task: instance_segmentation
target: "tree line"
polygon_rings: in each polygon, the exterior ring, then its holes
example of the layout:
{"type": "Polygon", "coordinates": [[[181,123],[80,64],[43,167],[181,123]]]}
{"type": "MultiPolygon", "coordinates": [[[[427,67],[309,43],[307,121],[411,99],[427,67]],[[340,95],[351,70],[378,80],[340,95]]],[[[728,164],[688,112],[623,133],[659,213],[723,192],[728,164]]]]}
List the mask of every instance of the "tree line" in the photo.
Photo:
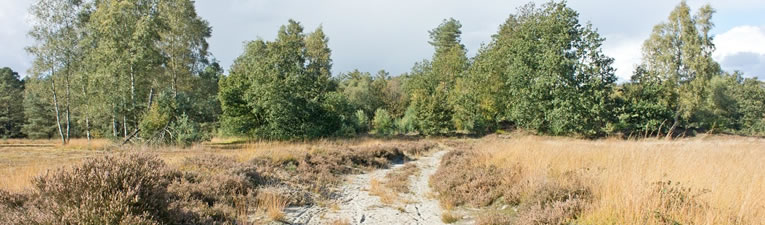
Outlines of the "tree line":
{"type": "Polygon", "coordinates": [[[603,38],[591,24],[579,22],[579,14],[564,2],[530,3],[521,7],[502,24],[489,43],[482,45],[471,59],[461,41],[461,22],[448,18],[428,33],[434,52],[431,58],[415,63],[410,72],[393,77],[383,69],[373,74],[356,70],[333,75],[329,39],[321,26],[307,33],[299,22],[291,20],[279,29],[275,40],[256,40],[248,42],[227,75],[206,50],[211,28],[205,20],[197,16],[191,0],[96,0],[92,1],[38,0],[30,10],[37,21],[30,34],[37,42],[27,50],[36,58],[30,75],[22,81],[11,69],[2,70],[3,104],[0,133],[3,137],[60,138],[65,144],[70,137],[102,137],[156,143],[187,144],[217,135],[247,136],[260,139],[285,140],[351,136],[370,133],[378,135],[413,134],[429,135],[484,134],[510,128],[519,128],[542,134],[576,136],[589,138],[616,135],[636,137],[657,136],[670,137],[698,132],[721,132],[746,135],[765,135],[765,84],[753,78],[746,78],[739,72],[725,72],[712,57],[715,48],[712,35],[714,9],[707,4],[694,12],[682,1],[665,21],[655,26],[651,35],[643,44],[643,58],[628,82],[618,84],[612,59],[602,52],[603,38]]]}

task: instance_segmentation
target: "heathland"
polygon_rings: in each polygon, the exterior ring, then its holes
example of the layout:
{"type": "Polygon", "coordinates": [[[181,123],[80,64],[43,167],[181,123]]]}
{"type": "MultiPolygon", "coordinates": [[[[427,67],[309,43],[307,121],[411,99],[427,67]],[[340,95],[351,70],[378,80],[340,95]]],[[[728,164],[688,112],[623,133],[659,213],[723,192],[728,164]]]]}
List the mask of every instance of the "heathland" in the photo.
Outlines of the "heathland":
{"type": "Polygon", "coordinates": [[[617,82],[612,59],[602,51],[604,39],[592,24],[580,21],[579,13],[564,1],[525,5],[514,11],[472,58],[461,41],[462,23],[450,17],[428,32],[434,56],[414,64],[410,72],[392,75],[383,70],[374,74],[356,70],[333,74],[329,34],[320,26],[307,33],[301,23],[290,19],[272,40],[257,39],[245,43],[243,51],[226,73],[207,50],[212,28],[205,19],[197,15],[193,0],[37,0],[30,7],[32,67],[23,79],[8,67],[0,71],[0,224],[250,224],[273,223],[316,224],[443,224],[765,224],[765,168],[765,83],[737,71],[724,71],[712,56],[715,50],[712,17],[716,11],[708,4],[694,11],[683,0],[643,43],[642,60],[628,81],[617,82]]]}

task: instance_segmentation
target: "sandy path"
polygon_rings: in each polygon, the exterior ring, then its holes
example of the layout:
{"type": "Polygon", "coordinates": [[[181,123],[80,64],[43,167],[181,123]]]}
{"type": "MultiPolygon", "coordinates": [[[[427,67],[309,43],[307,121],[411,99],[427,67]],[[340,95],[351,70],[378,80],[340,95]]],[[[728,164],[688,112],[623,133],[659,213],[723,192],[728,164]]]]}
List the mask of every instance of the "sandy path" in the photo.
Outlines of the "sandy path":
{"type": "Polygon", "coordinates": [[[392,204],[388,205],[383,204],[378,197],[369,193],[371,179],[383,180],[384,175],[404,165],[395,165],[388,169],[377,170],[366,174],[347,176],[347,183],[340,188],[339,195],[334,207],[327,208],[318,206],[307,208],[287,208],[287,217],[294,224],[331,224],[336,221],[345,221],[351,224],[370,224],[374,225],[393,224],[443,224],[440,217],[441,209],[437,200],[427,197],[432,196],[428,181],[430,177],[436,170],[445,151],[441,151],[409,163],[415,163],[421,171],[410,178],[410,189],[412,193],[406,194],[400,194],[399,200],[392,204]]]}

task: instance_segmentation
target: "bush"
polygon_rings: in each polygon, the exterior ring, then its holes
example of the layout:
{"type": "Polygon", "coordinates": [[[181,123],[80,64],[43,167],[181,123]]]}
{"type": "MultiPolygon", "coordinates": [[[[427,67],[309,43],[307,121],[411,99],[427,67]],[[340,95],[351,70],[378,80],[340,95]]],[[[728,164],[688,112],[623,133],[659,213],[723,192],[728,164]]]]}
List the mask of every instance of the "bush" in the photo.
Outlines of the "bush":
{"type": "Polygon", "coordinates": [[[204,139],[204,137],[200,131],[198,124],[193,121],[189,120],[189,117],[184,113],[175,121],[171,124],[171,130],[175,133],[174,140],[174,144],[181,146],[189,146],[194,143],[200,141],[204,139]]]}
{"type": "Polygon", "coordinates": [[[519,165],[502,168],[482,165],[475,160],[479,153],[463,150],[456,150],[446,154],[442,159],[441,164],[430,180],[431,187],[438,192],[442,206],[449,207],[464,205],[475,207],[485,207],[497,202],[512,205],[518,208],[517,214],[499,211],[487,213],[478,217],[476,224],[540,224],[569,224],[577,219],[591,201],[593,197],[590,189],[583,180],[579,173],[573,172],[567,172],[551,177],[527,177],[519,165]]]}
{"type": "Polygon", "coordinates": [[[492,167],[477,166],[472,160],[474,153],[466,151],[453,151],[446,154],[442,159],[439,168],[430,180],[430,185],[440,193],[441,201],[447,202],[456,206],[466,204],[477,207],[489,205],[502,196],[502,192],[500,188],[502,184],[502,180],[499,175],[501,174],[498,168],[492,167]]]}
{"type": "Polygon", "coordinates": [[[531,195],[524,198],[522,208],[519,212],[517,223],[522,224],[532,224],[536,225],[549,224],[569,224],[576,220],[593,198],[592,192],[589,187],[585,185],[581,177],[574,172],[567,172],[562,175],[549,180],[535,183],[530,186],[531,195]]]}
{"type": "Polygon", "coordinates": [[[394,128],[393,120],[387,110],[380,108],[375,111],[375,116],[373,121],[374,129],[375,133],[379,135],[389,135],[393,134],[394,128]]]}
{"type": "Polygon", "coordinates": [[[244,221],[250,207],[255,205],[255,190],[262,181],[261,177],[254,166],[239,163],[230,158],[209,155],[187,158],[181,165],[183,173],[168,168],[163,161],[154,156],[142,154],[125,154],[127,155],[107,156],[89,160],[83,164],[68,170],[61,170],[36,178],[34,182],[34,189],[31,193],[14,194],[0,191],[0,224],[8,220],[12,224],[237,224],[244,221]]]}
{"type": "Polygon", "coordinates": [[[167,190],[167,186],[181,174],[167,168],[163,162],[154,156],[139,154],[129,154],[117,156],[108,156],[92,159],[70,170],[59,170],[34,179],[34,185],[36,193],[39,197],[35,199],[32,205],[48,215],[31,219],[38,223],[67,224],[180,224],[186,221],[182,213],[170,207],[172,196],[167,190]]]}
{"type": "Polygon", "coordinates": [[[405,112],[403,117],[401,118],[396,121],[396,127],[399,133],[403,134],[407,134],[416,130],[416,124],[415,122],[416,120],[414,108],[410,107],[405,111],[405,112]]]}
{"type": "Polygon", "coordinates": [[[367,132],[369,129],[369,119],[366,114],[363,110],[357,110],[355,114],[355,124],[356,130],[357,132],[362,133],[367,132]]]}

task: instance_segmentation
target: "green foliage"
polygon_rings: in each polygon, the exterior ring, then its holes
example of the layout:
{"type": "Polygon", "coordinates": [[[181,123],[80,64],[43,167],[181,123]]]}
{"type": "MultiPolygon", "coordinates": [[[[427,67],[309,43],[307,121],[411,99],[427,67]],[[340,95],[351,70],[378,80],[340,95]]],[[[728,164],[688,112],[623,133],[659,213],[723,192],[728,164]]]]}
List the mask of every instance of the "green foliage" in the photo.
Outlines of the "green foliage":
{"type": "Polygon", "coordinates": [[[373,125],[375,134],[382,135],[392,135],[395,130],[394,123],[393,119],[387,110],[379,108],[375,111],[375,115],[373,121],[373,125]]]}
{"type": "Polygon", "coordinates": [[[166,133],[171,124],[174,119],[174,114],[177,107],[174,99],[166,92],[164,92],[159,95],[157,102],[150,107],[150,109],[142,119],[139,125],[141,131],[142,138],[152,141],[153,140],[158,140],[161,142],[168,143],[170,138],[170,134],[166,133]]]}
{"type": "Polygon", "coordinates": [[[327,92],[322,105],[323,114],[320,122],[322,127],[333,136],[354,136],[359,129],[356,115],[354,112],[355,108],[351,105],[346,97],[340,93],[336,92],[327,92]]]}
{"type": "Polygon", "coordinates": [[[373,90],[374,86],[372,85],[375,81],[369,72],[360,72],[359,70],[355,70],[348,73],[343,73],[339,75],[339,80],[338,91],[348,98],[349,102],[356,108],[363,111],[368,117],[372,117],[374,114],[374,110],[382,106],[380,95],[376,95],[373,90]]]}
{"type": "Polygon", "coordinates": [[[739,73],[725,74],[711,56],[715,48],[711,36],[713,8],[706,4],[693,15],[686,2],[681,2],[665,21],[655,26],[651,35],[643,44],[643,60],[628,83],[617,85],[611,58],[602,53],[603,38],[591,24],[579,22],[579,14],[565,3],[553,1],[539,6],[531,3],[521,7],[504,22],[488,44],[481,46],[474,58],[467,58],[467,50],[461,42],[461,23],[451,17],[429,32],[429,43],[435,49],[432,58],[414,64],[411,72],[393,78],[383,69],[374,74],[356,70],[333,77],[329,40],[321,26],[307,34],[298,22],[292,20],[280,28],[274,41],[255,40],[246,44],[244,51],[235,61],[228,76],[207,51],[212,27],[198,16],[192,0],[141,0],[95,1],[39,0],[31,8],[33,45],[27,48],[34,59],[29,77],[22,82],[10,68],[0,70],[0,137],[61,138],[64,143],[72,136],[120,138],[138,131],[137,139],[154,143],[187,145],[210,137],[212,133],[281,140],[307,139],[331,136],[349,136],[370,131],[385,135],[394,133],[440,135],[458,132],[482,134],[511,126],[546,134],[597,137],[616,132],[638,136],[674,134],[676,130],[765,135],[765,88],[760,80],[746,79],[739,73]]]}
{"type": "MultiPolygon", "coordinates": [[[[59,135],[65,143],[71,136],[110,137],[126,136],[140,128],[144,115],[152,115],[149,103],[156,91],[169,90],[179,103],[179,111],[174,111],[173,117],[186,113],[190,121],[202,124],[203,132],[211,132],[215,129],[221,109],[217,100],[218,79],[223,75],[220,66],[208,60],[207,41],[211,34],[209,23],[197,16],[192,0],[174,0],[162,1],[142,0],[96,1],[41,0],[34,3],[29,11],[34,21],[29,35],[36,41],[27,49],[34,59],[30,74],[46,84],[44,101],[53,103],[46,105],[30,103],[30,107],[50,107],[44,110],[54,112],[56,127],[60,127],[59,135]]],[[[44,121],[38,118],[29,118],[30,133],[44,121]]],[[[139,134],[145,136],[152,134],[139,134]]]]}
{"type": "Polygon", "coordinates": [[[747,135],[761,135],[765,134],[765,83],[752,78],[743,78],[742,74],[736,73],[723,75],[714,77],[710,80],[706,95],[694,119],[699,126],[708,128],[711,132],[720,132],[735,133],[747,135]]]}
{"type": "Polygon", "coordinates": [[[424,61],[415,65],[407,85],[411,101],[410,103],[414,110],[417,122],[417,130],[425,135],[444,134],[455,129],[452,122],[457,95],[453,91],[456,83],[470,64],[466,56],[466,49],[461,43],[461,23],[453,18],[443,21],[438,27],[430,31],[431,45],[436,49],[432,61],[424,61]]]}
{"type": "Polygon", "coordinates": [[[649,133],[654,133],[658,134],[665,133],[670,129],[673,113],[672,109],[666,102],[656,101],[664,92],[661,87],[653,81],[636,79],[642,71],[640,66],[636,71],[637,75],[633,76],[633,81],[623,85],[622,90],[624,96],[620,115],[619,116],[619,130],[623,132],[629,132],[630,135],[645,136],[649,133]]]}
{"type": "Polygon", "coordinates": [[[565,2],[550,2],[539,8],[532,3],[520,8],[518,14],[511,15],[493,38],[492,42],[480,50],[466,78],[458,83],[458,93],[455,123],[461,129],[479,132],[489,130],[498,123],[504,121],[510,122],[520,127],[547,134],[566,135],[600,136],[607,132],[604,128],[615,120],[612,115],[613,101],[610,97],[616,80],[611,65],[613,59],[603,55],[601,47],[604,40],[590,24],[584,25],[579,23],[577,12],[567,6],[565,2]]]}
{"type": "MultiPolygon", "coordinates": [[[[696,15],[692,15],[689,6],[683,1],[670,13],[668,20],[655,26],[649,39],[644,42],[643,49],[643,60],[640,71],[637,71],[633,79],[634,84],[659,86],[648,89],[660,90],[654,98],[645,100],[659,103],[672,111],[671,127],[667,131],[671,136],[676,128],[681,127],[690,128],[695,127],[705,129],[711,128],[699,119],[706,98],[708,98],[710,81],[721,74],[720,65],[711,58],[714,48],[710,32],[713,26],[711,18],[714,11],[708,4],[699,9],[696,15]]],[[[665,118],[652,118],[651,120],[662,120],[665,118]]]]}
{"type": "Polygon", "coordinates": [[[765,136],[765,83],[752,78],[746,79],[738,85],[734,87],[734,96],[738,110],[737,124],[739,124],[740,132],[743,134],[765,136]]]}
{"type": "Polygon", "coordinates": [[[307,36],[303,33],[303,28],[298,22],[290,20],[288,25],[280,27],[276,41],[268,42],[257,40],[249,43],[246,50],[236,61],[228,78],[221,80],[220,87],[220,98],[223,110],[222,127],[227,134],[248,135],[264,139],[298,139],[313,138],[332,135],[345,124],[350,124],[350,114],[336,115],[338,111],[348,112],[347,107],[339,107],[332,104],[344,102],[335,97],[328,96],[328,75],[331,68],[330,52],[327,46],[327,39],[320,28],[307,36]]]}
{"type": "Polygon", "coordinates": [[[203,140],[203,135],[199,132],[199,128],[197,124],[189,119],[189,117],[184,113],[174,121],[170,127],[170,129],[174,132],[175,136],[174,140],[174,144],[181,146],[189,146],[193,143],[203,140]]]}
{"type": "Polygon", "coordinates": [[[53,105],[49,96],[50,92],[46,84],[47,82],[36,77],[28,77],[25,81],[25,86],[23,102],[23,112],[26,120],[21,131],[29,138],[36,139],[48,139],[53,138],[56,134],[55,114],[53,111],[53,105]]]}
{"type": "Polygon", "coordinates": [[[408,134],[412,132],[416,131],[416,117],[415,112],[413,107],[409,107],[404,114],[405,115],[397,120],[396,120],[395,124],[398,132],[402,134],[408,134]]]}
{"type": "Polygon", "coordinates": [[[149,143],[160,144],[172,144],[182,146],[189,146],[194,143],[208,138],[201,130],[200,124],[189,117],[186,112],[193,106],[184,93],[179,93],[178,97],[173,98],[172,90],[167,90],[158,95],[156,103],[152,105],[147,113],[143,116],[139,126],[141,133],[141,138],[149,143]]]}
{"type": "Polygon", "coordinates": [[[23,102],[24,86],[24,82],[20,80],[18,74],[9,68],[5,67],[0,69],[0,137],[5,138],[18,138],[23,136],[21,130],[24,121],[23,102]]]}
{"type": "Polygon", "coordinates": [[[355,118],[355,126],[357,132],[362,133],[369,131],[370,123],[369,119],[366,114],[363,110],[359,110],[354,114],[355,118]]]}

